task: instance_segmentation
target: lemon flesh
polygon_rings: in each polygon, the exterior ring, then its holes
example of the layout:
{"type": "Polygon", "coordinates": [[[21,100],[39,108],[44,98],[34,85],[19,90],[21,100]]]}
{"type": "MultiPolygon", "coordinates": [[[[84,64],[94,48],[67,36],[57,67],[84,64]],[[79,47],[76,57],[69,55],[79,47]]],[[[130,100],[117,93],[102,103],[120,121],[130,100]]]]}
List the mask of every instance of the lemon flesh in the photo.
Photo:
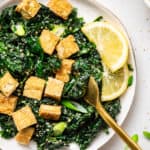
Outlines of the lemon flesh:
{"type": "Polygon", "coordinates": [[[103,77],[102,82],[102,95],[101,100],[104,101],[108,101],[113,100],[117,98],[125,92],[128,86],[128,82],[129,74],[128,68],[125,64],[125,66],[114,73],[113,73],[105,66],[103,67],[104,69],[103,77]]]}
{"type": "Polygon", "coordinates": [[[109,23],[107,22],[94,22],[86,24],[82,29],[82,32],[86,35],[91,42],[95,43],[102,59],[105,65],[113,72],[117,71],[118,70],[123,67],[126,63],[128,58],[128,46],[126,38],[123,35],[123,34],[109,23]]]}
{"type": "Polygon", "coordinates": [[[102,22],[95,22],[89,23],[83,26],[82,31],[87,37],[91,42],[95,43],[98,51],[102,59],[104,71],[103,75],[102,84],[102,95],[101,100],[104,101],[110,101],[115,99],[122,95],[126,90],[128,86],[128,83],[129,73],[127,65],[128,55],[128,44],[126,39],[123,35],[122,33],[109,23],[104,21],[102,22]]]}

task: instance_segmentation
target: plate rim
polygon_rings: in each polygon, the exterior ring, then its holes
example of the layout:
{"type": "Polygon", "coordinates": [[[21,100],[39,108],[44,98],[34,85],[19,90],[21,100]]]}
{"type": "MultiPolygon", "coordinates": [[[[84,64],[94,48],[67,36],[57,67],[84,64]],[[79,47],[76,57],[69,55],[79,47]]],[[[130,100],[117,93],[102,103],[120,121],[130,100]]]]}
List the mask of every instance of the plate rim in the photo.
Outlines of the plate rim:
{"type": "MultiPolygon", "coordinates": [[[[115,18],[115,23],[116,21],[120,24],[119,25],[122,29],[122,30],[124,33],[127,39],[129,44],[130,54],[132,54],[132,56],[131,56],[133,60],[134,70],[134,92],[132,98],[132,102],[131,100],[130,105],[127,111],[125,116],[122,121],[118,123],[121,127],[126,120],[128,116],[130,111],[131,111],[132,106],[135,99],[136,90],[137,80],[137,66],[135,54],[134,48],[128,32],[125,26],[122,22],[117,16],[116,14],[112,12],[112,11],[102,4],[101,3],[99,0],[87,0],[84,2],[88,2],[92,4],[99,9],[101,9],[107,14],[108,14],[114,18],[115,18]]],[[[1,10],[5,7],[9,6],[10,4],[14,4],[19,1],[17,0],[6,0],[0,3],[0,10],[1,10]]],[[[111,134],[101,145],[97,146],[97,149],[101,148],[107,144],[113,137],[116,133],[113,131],[111,131],[111,134]]]]}
{"type": "MultiPolygon", "coordinates": [[[[116,20],[120,25],[128,41],[129,46],[129,50],[132,55],[133,59],[132,57],[133,61],[134,69],[134,91],[131,103],[130,102],[130,107],[129,107],[123,120],[119,123],[118,123],[121,127],[124,124],[131,110],[133,104],[135,100],[136,89],[138,88],[136,88],[137,82],[137,67],[136,56],[135,58],[136,54],[134,53],[136,53],[133,46],[132,42],[126,27],[125,26],[122,22],[117,15],[108,8],[102,4],[99,0],[86,0],[91,3],[92,3],[99,9],[103,9],[104,11],[105,12],[114,17],[116,20]]],[[[99,149],[103,147],[116,135],[117,135],[113,130],[111,136],[107,139],[108,140],[102,143],[104,144],[102,144],[97,148],[99,149]]]]}

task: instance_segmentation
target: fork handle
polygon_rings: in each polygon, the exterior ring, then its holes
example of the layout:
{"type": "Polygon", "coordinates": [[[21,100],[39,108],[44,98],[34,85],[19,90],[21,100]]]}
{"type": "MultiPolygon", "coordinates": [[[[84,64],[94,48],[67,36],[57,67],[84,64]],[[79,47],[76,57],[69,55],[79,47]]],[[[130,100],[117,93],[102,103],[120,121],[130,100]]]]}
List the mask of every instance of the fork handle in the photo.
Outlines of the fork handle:
{"type": "Polygon", "coordinates": [[[114,129],[114,130],[124,141],[132,150],[142,150],[138,144],[134,142],[128,134],[118,125],[106,111],[103,107],[103,105],[102,107],[99,103],[96,108],[99,114],[108,125],[113,129],[114,129]]]}

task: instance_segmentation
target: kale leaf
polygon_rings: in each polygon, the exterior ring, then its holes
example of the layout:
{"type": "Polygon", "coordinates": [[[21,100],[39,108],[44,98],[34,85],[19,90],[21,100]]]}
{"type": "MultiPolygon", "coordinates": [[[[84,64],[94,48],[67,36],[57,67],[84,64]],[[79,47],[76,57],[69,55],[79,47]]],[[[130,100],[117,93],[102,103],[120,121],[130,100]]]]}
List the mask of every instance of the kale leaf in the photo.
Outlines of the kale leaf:
{"type": "MultiPolygon", "coordinates": [[[[87,89],[88,80],[90,76],[93,76],[101,89],[101,81],[103,70],[100,56],[96,50],[96,46],[87,39],[81,31],[81,28],[84,24],[84,19],[77,16],[77,10],[75,8],[67,20],[64,20],[54,14],[46,7],[42,5],[39,11],[35,17],[29,20],[24,19],[20,14],[14,11],[16,6],[12,6],[4,9],[0,15],[0,77],[8,70],[15,78],[17,78],[20,84],[14,94],[18,96],[19,98],[16,109],[17,110],[27,105],[30,106],[37,119],[37,124],[34,125],[35,129],[33,140],[36,141],[39,150],[55,150],[63,146],[67,146],[70,142],[75,142],[79,144],[81,150],[85,150],[90,143],[100,130],[108,128],[107,126],[93,107],[88,105],[83,99],[87,89]],[[50,56],[44,53],[39,42],[39,36],[43,29],[53,29],[55,26],[60,24],[64,26],[65,30],[61,37],[65,37],[71,34],[74,36],[79,47],[80,51],[70,57],[70,58],[75,60],[70,77],[70,81],[64,85],[62,99],[73,99],[80,102],[81,105],[87,109],[87,113],[83,113],[74,111],[62,106],[62,114],[59,121],[64,121],[67,123],[67,127],[64,131],[62,135],[55,137],[53,131],[53,126],[58,122],[44,119],[38,115],[40,104],[61,105],[56,101],[49,98],[44,98],[39,101],[21,96],[25,82],[29,76],[37,76],[46,80],[50,76],[54,77],[56,72],[61,68],[61,60],[57,57],[56,52],[50,56]],[[25,31],[24,36],[19,36],[12,31],[11,26],[19,23],[22,24],[25,31]]],[[[0,114],[0,124],[1,128],[0,135],[5,138],[10,138],[16,135],[17,131],[11,116],[4,115],[0,114]]],[[[115,100],[115,101],[103,103],[105,108],[114,119],[120,111],[120,100],[115,100]]]]}

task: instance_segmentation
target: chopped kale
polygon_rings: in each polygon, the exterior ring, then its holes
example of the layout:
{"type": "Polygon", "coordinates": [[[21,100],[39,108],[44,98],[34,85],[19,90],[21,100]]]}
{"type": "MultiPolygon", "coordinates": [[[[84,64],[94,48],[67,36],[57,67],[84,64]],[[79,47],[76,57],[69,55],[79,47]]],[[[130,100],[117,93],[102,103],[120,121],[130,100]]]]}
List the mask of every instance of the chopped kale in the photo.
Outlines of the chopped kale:
{"type": "Polygon", "coordinates": [[[1,129],[0,133],[1,137],[8,139],[15,136],[17,132],[17,130],[15,126],[11,116],[4,115],[0,115],[0,125],[1,129]]]}
{"type": "MultiPolygon", "coordinates": [[[[84,102],[83,98],[86,93],[88,80],[90,76],[93,76],[96,80],[101,90],[101,81],[103,70],[100,56],[96,50],[96,46],[87,39],[81,31],[81,27],[85,24],[83,18],[77,17],[77,9],[74,9],[68,20],[64,20],[54,14],[46,7],[43,4],[37,15],[33,18],[29,20],[24,19],[20,14],[14,11],[16,6],[12,6],[4,9],[0,15],[0,77],[8,70],[15,78],[17,78],[20,84],[14,94],[18,96],[19,98],[16,109],[17,110],[26,105],[30,106],[37,119],[37,124],[34,125],[35,129],[33,140],[37,142],[38,150],[55,150],[63,146],[67,146],[70,142],[75,142],[79,144],[81,150],[85,150],[100,130],[107,129],[107,126],[93,107],[84,102]],[[54,130],[58,122],[44,119],[38,115],[38,111],[41,104],[61,105],[53,99],[45,98],[39,101],[21,96],[25,82],[29,76],[37,76],[46,80],[50,76],[54,77],[56,72],[61,68],[61,60],[57,57],[56,52],[50,56],[44,53],[39,42],[39,36],[43,29],[55,30],[59,25],[63,26],[63,32],[61,29],[61,38],[65,37],[70,34],[74,35],[76,41],[79,46],[80,51],[70,57],[70,58],[75,60],[70,77],[70,81],[64,85],[62,100],[68,99],[76,101],[88,112],[84,113],[80,112],[68,108],[62,105],[62,114],[59,122],[64,122],[68,125],[61,133],[56,135],[56,130],[54,130]],[[22,32],[18,34],[14,25],[18,24],[22,24],[22,32]]],[[[0,114],[0,124],[1,128],[0,135],[4,138],[10,138],[15,136],[17,132],[16,128],[11,116],[4,115],[0,114]]],[[[119,99],[114,101],[104,103],[104,106],[111,116],[115,119],[120,110],[120,103],[119,99]]],[[[97,20],[101,19],[100,16],[97,20]]]]}

